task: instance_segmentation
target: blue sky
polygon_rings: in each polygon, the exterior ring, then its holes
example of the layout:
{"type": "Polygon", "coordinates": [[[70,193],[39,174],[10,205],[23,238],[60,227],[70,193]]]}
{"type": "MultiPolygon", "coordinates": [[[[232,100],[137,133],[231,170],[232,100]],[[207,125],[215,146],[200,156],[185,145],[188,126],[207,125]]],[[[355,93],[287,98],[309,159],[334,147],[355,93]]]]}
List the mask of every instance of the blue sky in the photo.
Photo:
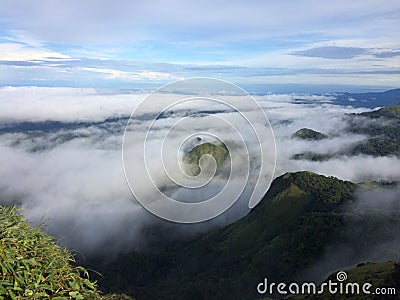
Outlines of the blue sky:
{"type": "Polygon", "coordinates": [[[301,86],[358,86],[367,89],[382,89],[400,86],[400,1],[392,1],[322,1],[130,1],[126,0],[102,1],[87,0],[83,1],[53,0],[32,1],[16,0],[0,0],[0,85],[71,86],[75,87],[130,88],[153,86],[188,77],[207,76],[223,79],[250,86],[296,85],[301,86]]]}

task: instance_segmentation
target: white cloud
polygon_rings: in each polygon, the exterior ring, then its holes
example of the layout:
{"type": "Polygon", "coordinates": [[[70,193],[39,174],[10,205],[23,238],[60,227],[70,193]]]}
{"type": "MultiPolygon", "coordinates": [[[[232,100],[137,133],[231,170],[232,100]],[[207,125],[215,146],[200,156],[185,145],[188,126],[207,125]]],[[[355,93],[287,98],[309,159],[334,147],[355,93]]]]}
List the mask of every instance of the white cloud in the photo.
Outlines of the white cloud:
{"type": "Polygon", "coordinates": [[[26,46],[21,44],[13,43],[0,43],[0,54],[1,60],[16,61],[25,61],[44,60],[51,61],[49,60],[71,59],[70,55],[67,55],[57,52],[35,47],[26,46]]]}
{"type": "Polygon", "coordinates": [[[42,121],[51,120],[71,122],[78,121],[96,121],[103,120],[110,117],[123,115],[128,117],[135,106],[146,95],[132,94],[111,94],[103,93],[99,90],[91,89],[63,88],[25,87],[0,87],[0,122],[25,121],[42,121]]]}
{"type": "Polygon", "coordinates": [[[123,71],[112,69],[96,68],[88,67],[78,67],[75,69],[79,70],[92,72],[104,74],[105,79],[119,79],[125,81],[133,81],[133,82],[145,80],[157,81],[160,80],[181,80],[185,78],[173,75],[169,73],[152,71],[146,70],[139,70],[136,72],[123,71]]]}

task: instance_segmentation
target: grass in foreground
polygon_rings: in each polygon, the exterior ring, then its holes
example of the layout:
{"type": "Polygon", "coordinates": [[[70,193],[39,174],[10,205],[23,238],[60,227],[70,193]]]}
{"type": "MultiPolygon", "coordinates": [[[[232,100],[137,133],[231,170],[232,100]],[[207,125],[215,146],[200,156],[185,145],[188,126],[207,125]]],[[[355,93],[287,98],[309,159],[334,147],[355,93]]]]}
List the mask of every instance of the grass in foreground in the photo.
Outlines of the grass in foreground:
{"type": "Polygon", "coordinates": [[[52,299],[56,300],[67,299],[132,299],[126,296],[113,294],[102,296],[97,289],[96,282],[89,280],[88,271],[82,267],[70,265],[75,262],[73,255],[66,249],[61,247],[49,236],[42,232],[42,227],[31,228],[28,222],[23,220],[21,215],[16,214],[16,207],[9,208],[0,206],[0,299],[52,299]]]}

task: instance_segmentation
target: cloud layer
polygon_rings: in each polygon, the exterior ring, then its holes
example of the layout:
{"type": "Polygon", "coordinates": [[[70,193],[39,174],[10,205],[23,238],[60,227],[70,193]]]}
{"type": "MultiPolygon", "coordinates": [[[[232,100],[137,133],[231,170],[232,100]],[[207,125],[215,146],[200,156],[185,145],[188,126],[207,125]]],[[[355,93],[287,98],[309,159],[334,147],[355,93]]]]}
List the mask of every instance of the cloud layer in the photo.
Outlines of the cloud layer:
{"type": "MultiPolygon", "coordinates": [[[[19,132],[0,135],[0,196],[4,204],[16,203],[23,207],[23,213],[32,223],[39,224],[44,213],[49,224],[48,231],[58,237],[64,245],[90,255],[109,244],[107,255],[114,254],[121,249],[146,249],[165,235],[159,232],[175,232],[175,238],[191,236],[215,226],[228,223],[247,213],[248,195],[226,214],[211,222],[190,226],[176,225],[161,221],[147,212],[133,199],[125,181],[121,157],[122,135],[126,122],[124,118],[106,123],[90,123],[90,121],[99,121],[112,117],[129,116],[132,109],[146,95],[136,94],[108,94],[93,90],[54,88],[15,88],[1,88],[0,122],[36,121],[55,120],[66,122],[89,122],[76,127],[47,132],[19,132]]],[[[341,157],[322,162],[296,161],[290,159],[293,154],[311,150],[321,153],[339,152],[355,142],[362,140],[364,136],[345,134],[344,114],[363,111],[367,109],[338,106],[330,103],[333,97],[306,95],[269,95],[256,98],[269,117],[275,133],[277,146],[277,164],[276,177],[288,171],[308,170],[353,181],[380,180],[400,180],[400,159],[392,157],[373,158],[365,156],[341,157]],[[311,128],[329,135],[328,139],[317,142],[306,142],[290,138],[291,134],[303,127],[311,128]],[[305,101],[299,103],[294,100],[300,97],[305,101]]],[[[203,116],[208,113],[233,120],[229,112],[213,107],[206,108],[199,106],[191,109],[201,111],[203,116]]],[[[167,129],[185,114],[176,110],[170,117],[159,119],[160,130],[167,129]]],[[[180,134],[187,135],[196,129],[196,124],[180,129],[180,134]]],[[[137,122],[149,122],[154,112],[148,111],[137,122]]],[[[211,188],[210,193],[221,188],[225,180],[221,178],[211,188]]],[[[188,197],[187,190],[170,190],[183,199],[188,197]]],[[[161,137],[156,134],[150,144],[157,145],[161,137]]],[[[153,111],[158,109],[157,102],[154,102],[153,111]]],[[[173,95],[161,95],[172,99],[173,95]]],[[[154,153],[158,153],[157,147],[153,147],[154,153]]],[[[155,197],[150,192],[149,197],[155,197]]]]}

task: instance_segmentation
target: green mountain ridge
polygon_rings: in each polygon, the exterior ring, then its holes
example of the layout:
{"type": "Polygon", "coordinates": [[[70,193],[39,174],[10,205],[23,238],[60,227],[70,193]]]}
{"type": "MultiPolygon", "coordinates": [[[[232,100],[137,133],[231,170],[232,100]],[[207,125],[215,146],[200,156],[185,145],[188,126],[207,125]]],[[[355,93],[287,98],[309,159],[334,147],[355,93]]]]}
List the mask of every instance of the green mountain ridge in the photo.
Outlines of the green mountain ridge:
{"type": "Polygon", "coordinates": [[[350,133],[366,135],[368,137],[363,141],[355,144],[344,151],[332,154],[324,153],[317,153],[310,151],[295,154],[290,158],[297,160],[323,161],[342,156],[363,155],[370,155],[375,157],[382,156],[396,156],[400,157],[400,104],[392,106],[387,106],[377,110],[369,112],[365,112],[357,114],[350,114],[346,116],[345,120],[347,124],[345,131],[350,133]]]}
{"type": "Polygon", "coordinates": [[[386,118],[393,119],[400,118],[400,102],[399,104],[390,106],[386,106],[377,110],[369,112],[364,112],[357,115],[362,116],[372,118],[386,118]]]}
{"type": "Polygon", "coordinates": [[[310,172],[299,172],[295,173],[287,173],[275,179],[262,201],[245,217],[227,226],[208,233],[169,253],[146,255],[135,253],[124,255],[103,270],[102,274],[112,274],[101,279],[99,284],[109,292],[117,291],[131,294],[140,299],[253,299],[260,296],[256,292],[255,286],[264,276],[276,281],[288,281],[300,276],[303,269],[320,259],[326,246],[340,239],[344,223],[343,204],[354,202],[354,194],[358,185],[331,177],[327,177],[310,172]]]}
{"type": "Polygon", "coordinates": [[[363,154],[375,156],[385,156],[392,155],[400,157],[400,104],[393,106],[388,106],[375,111],[358,114],[355,119],[351,120],[348,127],[348,131],[352,133],[363,134],[367,135],[368,139],[360,144],[356,145],[351,152],[353,154],[363,154]],[[363,120],[367,120],[367,122],[363,122],[363,120]],[[359,120],[361,117],[361,123],[359,120]]]}
{"type": "MultiPolygon", "coordinates": [[[[272,282],[286,282],[301,281],[305,270],[314,266],[323,259],[327,246],[339,249],[344,244],[348,247],[354,247],[354,252],[362,259],[362,248],[367,248],[377,243],[385,242],[392,235],[384,233],[388,225],[400,228],[400,208],[391,207],[390,214],[373,209],[375,220],[365,220],[366,210],[356,211],[347,208],[355,203],[359,185],[332,177],[323,176],[312,172],[303,171],[294,173],[287,173],[275,179],[262,201],[243,218],[229,225],[212,231],[184,244],[155,253],[125,253],[108,265],[94,268],[102,274],[98,282],[99,289],[110,294],[106,296],[101,296],[94,284],[79,277],[79,273],[75,273],[78,286],[72,286],[64,291],[67,295],[64,299],[73,299],[86,292],[91,293],[86,299],[128,299],[124,294],[131,295],[138,299],[254,299],[266,296],[257,294],[256,285],[265,278],[272,282]],[[89,290],[76,290],[82,282],[89,286],[89,290]],[[349,235],[348,227],[354,232],[349,235]]],[[[368,267],[368,272],[348,273],[363,281],[363,273],[383,279],[376,284],[397,284],[397,273],[388,267],[384,277],[379,277],[383,271],[378,268],[368,267]]],[[[34,249],[39,249],[37,243],[29,243],[28,236],[23,235],[16,240],[34,249]]],[[[13,273],[8,272],[0,284],[0,288],[6,280],[14,283],[13,273]]],[[[6,227],[3,219],[1,225],[3,236],[5,227],[15,232],[14,226],[6,227]]],[[[9,237],[5,235],[0,246],[7,245],[9,237]]],[[[52,255],[45,258],[43,269],[50,262],[52,255]]],[[[69,266],[61,264],[61,269],[70,272],[69,266]]],[[[13,253],[12,244],[8,255],[20,255],[13,253]]],[[[0,264],[7,262],[0,254],[0,264]]],[[[37,238],[37,231],[33,230],[30,234],[37,238]]],[[[32,291],[24,289],[21,293],[29,293],[32,291]]],[[[28,225],[22,222],[22,227],[26,229],[28,225]]],[[[8,289],[15,290],[15,283],[8,289]]],[[[42,267],[34,266],[40,271],[42,267]]],[[[0,216],[7,216],[3,212],[0,216]]]]}

